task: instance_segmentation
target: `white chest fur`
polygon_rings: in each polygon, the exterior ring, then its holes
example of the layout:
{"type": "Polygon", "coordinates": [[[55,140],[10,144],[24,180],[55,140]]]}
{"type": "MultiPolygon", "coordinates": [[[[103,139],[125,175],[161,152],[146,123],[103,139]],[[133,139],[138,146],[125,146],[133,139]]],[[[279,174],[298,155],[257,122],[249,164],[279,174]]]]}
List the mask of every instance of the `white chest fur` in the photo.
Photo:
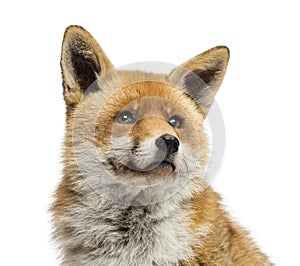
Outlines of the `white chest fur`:
{"type": "Polygon", "coordinates": [[[80,265],[127,266],[178,265],[178,260],[187,260],[193,256],[192,245],[199,241],[198,237],[191,234],[188,230],[188,211],[181,208],[177,207],[168,201],[151,207],[121,207],[101,201],[92,201],[88,200],[89,204],[83,201],[70,209],[69,213],[62,217],[60,222],[61,226],[60,236],[58,240],[64,252],[64,265],[80,265]]]}

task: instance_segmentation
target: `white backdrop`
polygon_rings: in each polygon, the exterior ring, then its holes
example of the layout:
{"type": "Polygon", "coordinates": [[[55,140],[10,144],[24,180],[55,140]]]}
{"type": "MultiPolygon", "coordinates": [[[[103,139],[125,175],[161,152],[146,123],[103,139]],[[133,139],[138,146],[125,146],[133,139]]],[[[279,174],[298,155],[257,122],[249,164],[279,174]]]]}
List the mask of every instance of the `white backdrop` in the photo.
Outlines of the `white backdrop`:
{"type": "Polygon", "coordinates": [[[0,5],[1,33],[0,49],[1,85],[1,101],[0,105],[1,125],[0,151],[1,155],[0,230],[0,265],[57,265],[55,254],[49,240],[50,228],[47,210],[51,201],[51,195],[60,177],[60,150],[64,128],[64,103],[62,98],[61,77],[59,65],[60,48],[64,30],[70,24],[81,24],[98,40],[116,67],[139,61],[159,61],[179,64],[205,50],[217,45],[227,45],[231,50],[231,57],[226,77],[217,97],[217,101],[224,117],[226,129],[226,151],[222,169],[213,185],[223,196],[226,207],[240,223],[248,228],[256,241],[277,265],[299,265],[300,218],[299,213],[300,195],[299,191],[300,181],[299,160],[300,140],[299,74],[300,50],[299,26],[300,22],[297,1],[159,1],[72,1],[2,1],[0,5]]]}

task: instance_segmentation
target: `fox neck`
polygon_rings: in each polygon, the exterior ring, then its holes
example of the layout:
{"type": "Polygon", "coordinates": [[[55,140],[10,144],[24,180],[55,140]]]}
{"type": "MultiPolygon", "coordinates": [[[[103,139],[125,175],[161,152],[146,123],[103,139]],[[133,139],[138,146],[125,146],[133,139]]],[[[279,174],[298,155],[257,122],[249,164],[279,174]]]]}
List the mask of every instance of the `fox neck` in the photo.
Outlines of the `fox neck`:
{"type": "Polygon", "coordinates": [[[60,217],[59,225],[61,225],[58,234],[60,243],[63,248],[65,265],[144,265],[178,265],[178,261],[183,260],[187,260],[193,256],[192,245],[195,237],[188,231],[188,221],[189,205],[175,204],[170,200],[150,206],[124,206],[96,197],[91,196],[82,199],[68,209],[67,213],[60,217]]]}

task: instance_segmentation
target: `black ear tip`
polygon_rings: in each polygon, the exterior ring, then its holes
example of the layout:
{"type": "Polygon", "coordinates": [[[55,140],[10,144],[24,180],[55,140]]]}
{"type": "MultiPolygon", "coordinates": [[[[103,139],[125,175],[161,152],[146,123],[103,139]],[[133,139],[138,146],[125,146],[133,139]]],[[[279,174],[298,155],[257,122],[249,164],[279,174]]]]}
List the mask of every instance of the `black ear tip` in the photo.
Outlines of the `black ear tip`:
{"type": "Polygon", "coordinates": [[[229,53],[230,53],[230,49],[226,46],[225,45],[221,45],[216,47],[217,49],[221,49],[225,50],[229,53]]]}
{"type": "Polygon", "coordinates": [[[230,56],[230,49],[226,46],[221,46],[223,50],[227,52],[228,58],[229,60],[230,56]]]}
{"type": "Polygon", "coordinates": [[[214,52],[216,52],[221,56],[227,59],[228,62],[230,55],[230,50],[227,46],[221,45],[219,46],[217,46],[214,48],[211,49],[216,51],[214,52]]]}
{"type": "Polygon", "coordinates": [[[78,30],[82,30],[86,31],[82,26],[78,25],[69,25],[66,29],[65,31],[68,32],[66,31],[78,30]]]}
{"type": "Polygon", "coordinates": [[[67,27],[64,33],[64,39],[67,39],[71,37],[78,36],[83,36],[90,35],[86,29],[81,26],[77,25],[71,25],[67,27]]]}

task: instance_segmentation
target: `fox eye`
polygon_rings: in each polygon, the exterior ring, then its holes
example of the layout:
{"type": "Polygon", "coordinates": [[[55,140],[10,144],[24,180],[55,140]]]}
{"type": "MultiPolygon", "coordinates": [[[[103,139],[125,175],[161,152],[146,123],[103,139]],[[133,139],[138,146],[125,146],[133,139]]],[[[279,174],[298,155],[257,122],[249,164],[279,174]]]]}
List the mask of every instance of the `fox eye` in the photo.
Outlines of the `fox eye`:
{"type": "Polygon", "coordinates": [[[173,127],[176,128],[182,128],[183,124],[183,119],[180,117],[176,115],[172,116],[169,120],[169,124],[173,127]]]}
{"type": "Polygon", "coordinates": [[[127,111],[123,111],[121,112],[116,116],[115,121],[116,123],[125,124],[130,124],[135,122],[136,120],[134,114],[130,113],[132,112],[127,111]]]}

